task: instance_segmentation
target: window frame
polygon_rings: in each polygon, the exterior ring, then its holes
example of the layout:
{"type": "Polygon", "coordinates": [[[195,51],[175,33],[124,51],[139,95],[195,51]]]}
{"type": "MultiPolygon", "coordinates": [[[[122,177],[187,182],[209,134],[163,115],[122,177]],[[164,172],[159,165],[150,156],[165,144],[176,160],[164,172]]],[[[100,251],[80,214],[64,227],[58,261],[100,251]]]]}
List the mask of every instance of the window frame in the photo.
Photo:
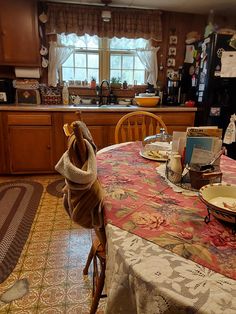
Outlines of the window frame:
{"type": "MultiPolygon", "coordinates": [[[[130,55],[133,57],[133,61],[134,61],[135,55],[134,50],[130,49],[125,50],[119,49],[110,49],[110,39],[108,38],[98,38],[98,42],[99,46],[98,50],[94,49],[78,48],[73,48],[73,61],[75,61],[75,55],[76,51],[86,53],[86,60],[87,58],[87,54],[90,53],[98,53],[98,59],[99,57],[98,66],[99,66],[98,71],[98,78],[99,82],[98,83],[105,79],[111,80],[111,74],[110,76],[111,71],[110,64],[111,56],[116,54],[121,56],[122,59],[124,55],[130,55]]],[[[59,73],[60,81],[63,82],[62,70],[63,66],[61,66],[59,70],[59,73]]],[[[144,82],[138,85],[141,85],[146,84],[145,82],[147,78],[147,72],[144,68],[144,82]]],[[[131,69],[133,73],[133,78],[134,76],[134,72],[138,70],[133,67],[132,69],[131,69]]],[[[74,75],[76,66],[72,67],[74,70],[74,75]]],[[[121,72],[123,71],[122,64],[121,66],[121,72]]],[[[86,67],[86,72],[88,71],[88,67],[86,67]]],[[[90,80],[90,77],[86,79],[90,80]]]]}

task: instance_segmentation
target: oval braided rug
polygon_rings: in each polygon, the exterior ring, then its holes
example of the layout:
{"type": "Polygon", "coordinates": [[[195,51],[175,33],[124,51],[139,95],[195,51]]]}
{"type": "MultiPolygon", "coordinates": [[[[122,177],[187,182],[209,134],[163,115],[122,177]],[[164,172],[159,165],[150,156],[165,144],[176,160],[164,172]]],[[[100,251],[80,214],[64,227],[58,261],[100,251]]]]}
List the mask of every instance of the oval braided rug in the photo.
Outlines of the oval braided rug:
{"type": "Polygon", "coordinates": [[[46,187],[46,191],[50,194],[59,198],[63,197],[63,193],[62,190],[65,185],[65,179],[60,179],[56,180],[51,183],[46,187]]]}
{"type": "Polygon", "coordinates": [[[10,274],[16,265],[29,234],[34,217],[38,207],[43,190],[43,186],[39,183],[32,181],[19,180],[15,181],[0,184],[0,283],[2,283],[10,274]]]}

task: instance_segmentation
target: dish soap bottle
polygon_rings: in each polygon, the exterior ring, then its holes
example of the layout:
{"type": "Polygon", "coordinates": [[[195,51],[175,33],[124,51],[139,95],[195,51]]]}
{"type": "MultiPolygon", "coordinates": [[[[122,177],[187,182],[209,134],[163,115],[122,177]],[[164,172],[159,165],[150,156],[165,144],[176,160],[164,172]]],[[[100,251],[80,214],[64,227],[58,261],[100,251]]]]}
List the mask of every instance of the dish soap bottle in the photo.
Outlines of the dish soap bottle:
{"type": "Polygon", "coordinates": [[[62,99],[63,105],[68,105],[69,103],[69,94],[68,87],[66,82],[65,81],[63,86],[62,93],[62,99]]]}

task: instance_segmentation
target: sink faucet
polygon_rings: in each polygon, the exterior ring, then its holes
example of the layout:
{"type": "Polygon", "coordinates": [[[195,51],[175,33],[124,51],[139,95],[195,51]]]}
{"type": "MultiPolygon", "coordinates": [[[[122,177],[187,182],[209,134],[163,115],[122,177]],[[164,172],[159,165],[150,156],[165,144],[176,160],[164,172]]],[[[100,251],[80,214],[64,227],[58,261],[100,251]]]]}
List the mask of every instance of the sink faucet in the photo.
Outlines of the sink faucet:
{"type": "Polygon", "coordinates": [[[110,95],[111,91],[110,89],[110,85],[108,81],[109,80],[103,80],[100,85],[99,92],[99,106],[106,104],[109,104],[110,100],[110,95]],[[109,94],[103,95],[103,85],[106,84],[107,86],[108,93],[109,94]],[[104,100],[105,98],[105,102],[104,100]]]}

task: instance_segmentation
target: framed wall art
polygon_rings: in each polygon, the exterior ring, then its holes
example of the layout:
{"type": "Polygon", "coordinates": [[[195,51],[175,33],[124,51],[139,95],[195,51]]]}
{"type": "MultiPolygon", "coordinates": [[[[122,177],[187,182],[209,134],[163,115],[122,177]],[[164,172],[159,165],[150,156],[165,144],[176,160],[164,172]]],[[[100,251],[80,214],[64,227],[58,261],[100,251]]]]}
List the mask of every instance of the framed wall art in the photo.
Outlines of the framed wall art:
{"type": "Polygon", "coordinates": [[[173,58],[168,58],[167,61],[167,67],[174,67],[175,65],[175,59],[173,58]]]}
{"type": "Polygon", "coordinates": [[[171,56],[176,56],[176,47],[169,47],[168,51],[168,55],[171,56]]]}
{"type": "Polygon", "coordinates": [[[177,40],[178,42],[177,37],[176,35],[170,35],[169,39],[169,43],[170,45],[174,45],[177,44],[177,40]]]}

